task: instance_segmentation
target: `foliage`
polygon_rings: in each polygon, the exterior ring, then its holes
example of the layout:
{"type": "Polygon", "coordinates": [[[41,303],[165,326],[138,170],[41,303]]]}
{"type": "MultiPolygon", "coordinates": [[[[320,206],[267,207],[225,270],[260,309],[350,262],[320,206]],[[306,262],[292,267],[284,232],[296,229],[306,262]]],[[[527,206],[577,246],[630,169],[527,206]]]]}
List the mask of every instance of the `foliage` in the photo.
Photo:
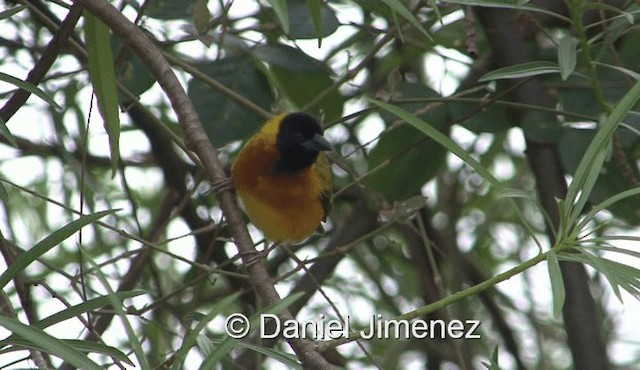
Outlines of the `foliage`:
{"type": "MultiPolygon", "coordinates": [[[[258,340],[262,314],[289,311],[300,321],[350,323],[350,338],[328,338],[317,346],[332,363],[350,368],[444,368],[450,363],[462,368],[568,368],[568,352],[575,363],[585,355],[564,340],[576,334],[570,324],[572,287],[567,283],[567,262],[590,266],[587,282],[599,315],[591,323],[610,347],[621,342],[624,325],[607,318],[612,305],[635,304],[640,292],[638,240],[639,207],[640,81],[637,2],[571,0],[552,4],[523,1],[276,0],[260,1],[153,0],[120,3],[122,13],[149,37],[174,67],[220,159],[230,164],[242,144],[271,113],[304,110],[319,118],[333,144],[334,204],[326,230],[299,245],[274,248],[263,260],[283,300],[268,306],[254,295],[259,283],[250,280],[211,187],[170,103],[155,80],[156,71],[99,17],[85,12],[76,28],[72,16],[84,0],[75,3],[30,1],[18,6],[9,1],[0,15],[1,82],[0,139],[4,147],[0,169],[0,250],[4,259],[0,276],[0,368],[206,368],[303,368],[301,354],[292,354],[285,340],[258,340]],[[363,330],[375,315],[402,320],[481,322],[479,340],[363,339],[363,330]],[[241,313],[252,326],[246,339],[229,336],[226,318],[241,313]],[[498,37],[523,49],[496,46],[498,37]],[[512,26],[507,35],[494,31],[512,26]]],[[[603,360],[625,368],[640,351],[603,360]]],[[[255,242],[261,240],[260,232],[251,228],[255,242]]]]}

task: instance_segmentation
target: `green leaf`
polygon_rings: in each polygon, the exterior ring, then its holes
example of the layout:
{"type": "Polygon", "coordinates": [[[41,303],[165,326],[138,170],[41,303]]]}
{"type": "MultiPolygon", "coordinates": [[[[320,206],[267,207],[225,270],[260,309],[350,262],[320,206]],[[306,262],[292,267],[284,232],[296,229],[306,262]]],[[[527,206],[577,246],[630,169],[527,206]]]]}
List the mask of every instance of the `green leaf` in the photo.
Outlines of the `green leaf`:
{"type": "Polygon", "coordinates": [[[16,148],[19,147],[15,138],[11,133],[6,125],[6,123],[0,117],[0,135],[4,137],[10,145],[16,148]]]}
{"type": "Polygon", "coordinates": [[[13,8],[0,12],[0,20],[3,20],[9,18],[15,14],[23,10],[28,7],[25,5],[20,5],[13,8]]]}
{"type": "Polygon", "coordinates": [[[286,0],[267,0],[273,9],[279,21],[284,33],[287,34],[289,33],[289,19],[287,9],[287,4],[286,0]]]}
{"type": "Polygon", "coordinates": [[[95,274],[102,286],[109,294],[106,296],[110,302],[111,307],[119,319],[126,332],[128,346],[130,345],[140,365],[140,369],[149,369],[150,367],[146,356],[139,339],[139,335],[133,328],[129,320],[127,315],[122,306],[122,301],[118,299],[107,278],[90,255],[80,246],[80,251],[83,257],[88,263],[91,269],[95,269],[95,274]]]}
{"type": "Polygon", "coordinates": [[[58,245],[83,227],[109,214],[116,212],[116,210],[108,210],[84,216],[76,220],[71,222],[60,229],[47,236],[30,249],[19,255],[15,262],[10,265],[5,272],[0,275],[0,289],[4,288],[13,278],[27,266],[51,249],[58,245]]]}
{"type": "Polygon", "coordinates": [[[483,361],[482,363],[486,368],[488,370],[501,370],[501,368],[499,364],[499,348],[496,344],[492,353],[490,360],[490,362],[487,362],[483,361]]]}
{"type": "Polygon", "coordinates": [[[26,342],[22,343],[27,345],[31,348],[41,349],[52,355],[56,356],[73,365],[78,368],[93,370],[100,370],[103,368],[92,361],[86,356],[65,342],[54,337],[41,330],[24,324],[14,319],[0,315],[0,325],[14,334],[24,339],[26,342]]]}
{"type": "MultiPolygon", "coordinates": [[[[276,45],[265,45],[254,48],[253,52],[254,56],[268,64],[270,73],[277,88],[296,108],[301,108],[316,98],[321,93],[335,84],[330,77],[330,70],[321,62],[311,57],[299,50],[288,46],[278,44],[276,45]]],[[[337,119],[342,116],[344,100],[338,92],[334,91],[326,96],[314,107],[307,111],[319,117],[324,116],[327,121],[337,119]]]]}
{"type": "MultiPolygon", "coordinates": [[[[85,301],[77,305],[69,307],[61,311],[31,324],[32,327],[40,329],[44,329],[48,327],[72,318],[75,318],[87,312],[96,310],[111,304],[111,297],[107,295],[108,296],[102,296],[85,301]]],[[[120,301],[147,293],[142,290],[133,290],[113,293],[118,301],[120,301]]],[[[13,335],[1,341],[0,342],[0,348],[7,344],[6,342],[18,340],[13,335]]]]}
{"type": "Polygon", "coordinates": [[[577,60],[577,51],[578,39],[574,37],[570,36],[566,36],[560,40],[559,44],[558,53],[558,64],[560,68],[561,78],[566,81],[569,76],[574,70],[576,66],[577,60]]]}
{"type": "Polygon", "coordinates": [[[94,311],[100,308],[110,305],[114,297],[117,301],[121,302],[125,299],[136,297],[147,293],[146,291],[139,289],[136,290],[116,292],[111,295],[105,295],[90,299],[74,306],[69,307],[64,310],[42,319],[32,324],[35,327],[43,329],[50,326],[81,315],[87,312],[94,311]]]}
{"type": "Polygon", "coordinates": [[[558,259],[556,254],[552,249],[547,255],[547,259],[549,275],[551,283],[553,302],[553,309],[554,315],[557,319],[562,312],[563,307],[565,299],[565,288],[558,259]]]}
{"type": "Polygon", "coordinates": [[[391,8],[393,12],[397,13],[404,18],[410,23],[418,30],[426,36],[429,40],[433,40],[430,34],[426,30],[408,9],[403,5],[401,1],[397,0],[381,0],[391,8]]]}
{"type": "MultiPolygon", "coordinates": [[[[67,344],[76,350],[83,353],[95,353],[104,355],[116,360],[124,362],[129,365],[134,366],[129,357],[119,350],[110,346],[88,340],[83,340],[61,339],[63,343],[67,344]]],[[[8,348],[3,351],[9,352],[13,350],[17,351],[25,349],[33,349],[44,352],[48,352],[47,347],[40,347],[36,344],[26,340],[14,334],[9,338],[3,341],[2,340],[3,346],[11,345],[15,348],[8,348]]]]}
{"type": "Polygon", "coordinates": [[[318,48],[320,48],[322,43],[323,33],[322,9],[323,9],[321,0],[306,0],[307,6],[312,19],[314,28],[318,38],[318,48]]]}
{"type": "MultiPolygon", "coordinates": [[[[235,347],[236,347],[239,340],[228,336],[228,337],[224,339],[210,355],[206,359],[201,365],[199,369],[203,370],[212,369],[214,365],[220,363],[225,356],[235,347]]],[[[301,292],[284,298],[280,301],[272,305],[263,308],[250,318],[250,327],[255,330],[260,320],[260,315],[267,313],[277,314],[283,311],[301,297],[304,294],[301,292]]]]}
{"type": "Polygon", "coordinates": [[[486,74],[478,81],[483,82],[502,79],[511,79],[527,77],[546,74],[559,73],[560,69],[557,64],[545,61],[535,61],[517,65],[500,68],[486,74]]]}
{"type": "Polygon", "coordinates": [[[166,20],[188,19],[192,16],[194,7],[197,1],[198,0],[147,0],[145,2],[144,15],[155,19],[166,20]]]}
{"type": "Polygon", "coordinates": [[[58,111],[62,111],[62,107],[60,106],[45,92],[29,82],[19,79],[2,72],[0,72],[0,80],[12,84],[19,88],[24,90],[37,96],[49,104],[53,107],[58,111]]]}
{"type": "Polygon", "coordinates": [[[543,8],[527,4],[529,0],[441,0],[442,3],[458,4],[463,5],[484,7],[499,8],[516,9],[533,12],[539,12],[559,19],[569,24],[571,23],[571,19],[543,8]]]}
{"type": "Polygon", "coordinates": [[[623,302],[620,292],[620,287],[640,301],[640,270],[634,267],[597,256],[578,248],[574,248],[569,251],[558,255],[560,259],[588,264],[606,277],[610,284],[614,293],[621,303],[623,302]]]}
{"type": "Polygon", "coordinates": [[[198,320],[198,323],[194,329],[188,331],[188,333],[184,339],[182,344],[175,354],[172,369],[178,370],[183,368],[183,363],[190,349],[196,344],[201,333],[211,320],[228,308],[232,304],[236,301],[240,294],[241,293],[235,293],[226,297],[213,306],[209,312],[205,315],[201,315],[202,317],[198,320]]]}
{"type": "MultiPolygon", "coordinates": [[[[264,123],[263,117],[248,109],[226,94],[214,89],[202,81],[194,78],[188,82],[188,95],[194,106],[201,120],[209,138],[215,146],[220,146],[249,137],[253,133],[264,123]]],[[[273,95],[266,77],[256,66],[254,62],[249,56],[222,58],[221,59],[197,66],[202,72],[226,86],[241,96],[268,111],[273,103],[273,95]]]]}
{"type": "MultiPolygon", "coordinates": [[[[425,183],[435,176],[445,163],[446,155],[446,150],[443,146],[435,144],[433,140],[426,137],[417,129],[409,125],[405,125],[391,129],[382,135],[380,139],[369,155],[369,166],[373,171],[368,177],[367,183],[375,189],[383,194],[388,201],[401,201],[413,195],[419,194],[425,183]],[[397,185],[402,182],[402,186],[397,185]]],[[[442,132],[447,132],[449,127],[444,105],[436,105],[419,117],[424,121],[437,123],[436,129],[442,132]]],[[[421,84],[402,83],[397,90],[402,98],[433,97],[439,95],[427,87],[421,84]]],[[[383,112],[382,117],[389,127],[397,118],[389,113],[383,112]]],[[[419,103],[403,106],[409,111],[417,111],[425,106],[419,103]]]]}
{"type": "Polygon", "coordinates": [[[498,190],[502,189],[504,186],[491,174],[489,170],[480,163],[456,143],[436,129],[427,123],[412,115],[408,112],[395,106],[371,98],[372,103],[400,118],[419,130],[424,134],[431,138],[447,150],[453,153],[475,170],[477,173],[498,190]]]}
{"type": "Polygon", "coordinates": [[[565,218],[569,224],[565,229],[568,230],[575,225],[589,197],[604,163],[612,137],[621,121],[633,107],[640,97],[640,82],[637,82],[625,96],[624,98],[620,100],[597,133],[586,151],[577,169],[573,180],[568,189],[566,199],[566,209],[562,210],[565,214],[565,218]]]}
{"type": "MultiPolygon", "coordinates": [[[[261,346],[246,342],[239,341],[235,343],[239,348],[243,348],[251,350],[264,355],[281,363],[289,369],[303,370],[303,368],[296,356],[285,352],[266,347],[261,346]]],[[[209,345],[205,344],[206,348],[210,348],[214,346],[218,346],[223,341],[219,340],[209,340],[209,338],[203,336],[203,341],[207,341],[209,345]]]]}
{"type": "Polygon", "coordinates": [[[312,39],[317,38],[319,43],[325,37],[335,32],[340,25],[339,21],[331,8],[327,6],[321,6],[321,1],[315,0],[307,0],[307,4],[298,1],[289,3],[288,8],[290,23],[290,31],[287,36],[292,39],[312,39]]]}
{"type": "MultiPolygon", "coordinates": [[[[139,96],[148,90],[154,85],[156,81],[152,74],[140,59],[137,54],[132,51],[127,45],[123,43],[121,38],[117,35],[113,35],[112,40],[112,49],[116,51],[117,59],[117,63],[115,66],[115,71],[117,79],[129,92],[135,96],[139,96]]],[[[118,90],[120,103],[130,103],[131,97],[118,90]]]]}
{"type": "Polygon", "coordinates": [[[104,121],[105,129],[108,135],[111,155],[112,171],[112,176],[116,176],[119,160],[119,143],[120,129],[118,96],[110,33],[108,27],[101,21],[90,13],[86,11],[84,28],[86,36],[89,72],[97,100],[99,111],[104,121]]]}

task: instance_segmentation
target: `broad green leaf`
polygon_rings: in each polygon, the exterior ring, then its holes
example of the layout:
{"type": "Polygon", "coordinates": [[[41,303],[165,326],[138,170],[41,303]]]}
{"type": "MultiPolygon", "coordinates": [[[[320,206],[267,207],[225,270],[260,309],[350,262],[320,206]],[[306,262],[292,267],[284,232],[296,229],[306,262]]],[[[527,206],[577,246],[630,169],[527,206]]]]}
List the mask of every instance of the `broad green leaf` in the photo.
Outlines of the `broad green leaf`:
{"type": "MultiPolygon", "coordinates": [[[[171,20],[188,19],[192,16],[194,7],[197,1],[198,0],[145,0],[144,14],[145,16],[162,20],[171,20]]],[[[131,4],[136,4],[135,2],[131,4]]]]}
{"type": "MultiPolygon", "coordinates": [[[[140,59],[137,54],[132,51],[127,45],[123,43],[121,38],[117,35],[113,35],[112,40],[112,49],[116,52],[117,58],[115,68],[116,78],[129,92],[135,96],[139,96],[148,90],[154,85],[156,81],[152,74],[140,59]]],[[[130,103],[131,97],[118,90],[120,103],[130,103]]]]}
{"type": "Polygon", "coordinates": [[[52,355],[60,358],[78,368],[90,370],[100,370],[103,368],[92,361],[85,355],[71,346],[67,343],[52,336],[41,330],[22,323],[14,319],[0,315],[0,325],[14,334],[20,337],[26,341],[25,343],[31,343],[28,348],[34,348],[41,349],[52,355]]]}
{"type": "Polygon", "coordinates": [[[84,216],[76,220],[71,222],[60,229],[47,236],[30,249],[19,255],[15,262],[10,265],[5,272],[0,275],[0,289],[4,288],[13,278],[27,266],[51,249],[58,245],[83,227],[109,214],[116,212],[116,210],[108,210],[84,216]]]}
{"type": "Polygon", "coordinates": [[[558,259],[556,254],[552,249],[547,255],[547,259],[549,275],[551,283],[553,302],[553,309],[554,315],[557,319],[561,314],[565,299],[565,288],[558,259]]]}
{"type": "MultiPolygon", "coordinates": [[[[299,50],[288,46],[277,44],[279,45],[263,45],[252,50],[255,57],[267,63],[272,78],[277,88],[296,108],[300,109],[313,100],[324,91],[333,87],[334,83],[330,76],[330,70],[321,62],[311,57],[299,50]]],[[[324,116],[327,121],[337,119],[342,116],[344,100],[337,90],[336,90],[326,96],[307,112],[320,117],[324,116]]]]}
{"type": "Polygon", "coordinates": [[[287,34],[289,33],[289,19],[287,9],[287,0],[267,0],[273,9],[279,21],[284,33],[287,34]]]}
{"type": "MultiPolygon", "coordinates": [[[[215,146],[220,146],[249,137],[263,124],[264,120],[261,116],[245,107],[229,96],[212,88],[204,82],[194,78],[188,84],[188,94],[201,120],[209,138],[215,146]]],[[[241,96],[266,110],[270,109],[273,102],[273,94],[266,78],[250,57],[244,56],[240,57],[228,57],[197,66],[204,73],[232,90],[241,96]]]]}
{"type": "Polygon", "coordinates": [[[322,9],[327,7],[322,7],[322,0],[306,0],[308,8],[318,40],[318,47],[320,48],[322,43],[323,33],[322,9]]]}
{"type": "MultiPolygon", "coordinates": [[[[446,155],[446,149],[425,136],[417,129],[409,125],[403,125],[384,133],[369,155],[369,170],[376,170],[368,176],[368,184],[381,193],[390,201],[400,201],[419,193],[424,184],[436,175],[445,163],[446,155]],[[397,185],[402,182],[402,186],[397,185]]],[[[437,124],[436,129],[442,132],[448,131],[448,127],[445,106],[441,105],[435,105],[419,117],[424,121],[437,124]]],[[[434,91],[421,84],[414,84],[404,83],[399,86],[398,93],[402,98],[428,97],[439,96],[434,91]]],[[[382,117],[389,127],[397,118],[389,113],[383,112],[382,117]]],[[[424,104],[419,103],[402,106],[409,111],[415,111],[424,108],[424,104]]]]}
{"type": "Polygon", "coordinates": [[[502,79],[511,79],[528,77],[546,74],[559,73],[560,69],[558,65],[554,63],[545,61],[535,61],[501,68],[491,71],[478,80],[484,82],[502,79]]]}
{"type": "Polygon", "coordinates": [[[119,159],[119,139],[120,133],[119,106],[113,55],[111,45],[111,38],[109,29],[104,23],[90,13],[86,11],[84,28],[86,36],[89,72],[97,100],[99,111],[103,119],[106,131],[108,135],[111,155],[112,168],[112,177],[117,173],[119,159]]]}
{"type": "Polygon", "coordinates": [[[340,25],[339,21],[331,8],[327,6],[322,6],[316,9],[316,6],[320,6],[321,2],[317,0],[307,0],[307,4],[297,1],[289,3],[288,8],[290,23],[290,30],[288,37],[292,39],[318,39],[320,41],[325,37],[335,32],[340,25]]]}
{"type": "Polygon", "coordinates": [[[45,92],[29,82],[19,79],[2,72],[0,72],[0,80],[14,85],[19,88],[24,90],[37,96],[49,104],[53,107],[58,111],[62,111],[62,107],[61,107],[45,92]]]}
{"type": "Polygon", "coordinates": [[[574,37],[570,36],[566,36],[560,40],[559,44],[558,53],[558,63],[560,68],[561,78],[565,81],[574,70],[576,66],[577,60],[577,51],[578,39],[574,37]]]}

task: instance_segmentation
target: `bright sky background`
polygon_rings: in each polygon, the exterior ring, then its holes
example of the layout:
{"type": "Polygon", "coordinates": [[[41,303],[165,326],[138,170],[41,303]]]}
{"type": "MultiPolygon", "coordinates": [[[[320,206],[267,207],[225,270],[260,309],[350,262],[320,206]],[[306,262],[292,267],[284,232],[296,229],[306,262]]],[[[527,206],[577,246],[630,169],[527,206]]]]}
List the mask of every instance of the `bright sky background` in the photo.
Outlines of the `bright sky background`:
{"type": "MultiPolygon", "coordinates": [[[[609,352],[618,362],[633,358],[639,347],[640,317],[640,302],[623,292],[624,305],[610,292],[606,298],[607,307],[616,325],[617,340],[613,342],[609,352]]],[[[528,309],[528,298],[522,294],[527,283],[535,293],[535,310],[551,315],[550,286],[546,264],[542,263],[526,272],[526,276],[520,275],[500,284],[497,288],[524,309],[528,309]]],[[[14,135],[39,141],[53,138],[50,123],[38,118],[44,103],[38,103],[21,109],[9,123],[9,128],[14,135]]],[[[455,90],[457,78],[462,77],[466,70],[465,64],[435,55],[427,56],[425,65],[432,78],[432,88],[448,96],[455,90]]],[[[0,167],[3,174],[11,174],[11,180],[20,184],[29,183],[44,170],[42,163],[38,158],[15,158],[15,150],[5,146],[0,146],[0,167]]],[[[347,298],[328,288],[329,293],[344,313],[356,318],[368,317],[375,313],[365,300],[347,298]]],[[[350,26],[342,26],[337,32],[323,40],[323,47],[319,50],[314,40],[297,43],[301,48],[311,56],[322,59],[331,47],[347,37],[353,32],[350,26]]],[[[131,187],[155,189],[162,183],[161,173],[145,171],[134,172],[128,173],[131,187]]],[[[122,135],[121,146],[123,156],[146,152],[149,146],[139,133],[127,133],[122,135]]],[[[94,110],[92,126],[92,153],[108,155],[107,140],[99,118],[94,110]]],[[[361,287],[370,291],[375,290],[355,272],[357,268],[346,258],[335,271],[346,279],[353,282],[353,288],[361,287]]],[[[362,143],[375,139],[383,128],[382,123],[374,117],[357,132],[362,143]]],[[[458,126],[453,126],[452,136],[461,146],[466,147],[477,139],[475,134],[458,126]]],[[[524,141],[520,129],[512,129],[509,134],[510,145],[519,152],[524,152],[524,141]]],[[[359,14],[346,7],[336,7],[341,23],[358,22],[359,14]]],[[[76,323],[71,321],[51,327],[50,334],[68,337],[70,332],[77,329],[71,327],[76,323]]],[[[200,43],[195,42],[183,47],[193,56],[208,55],[214,51],[204,48],[200,43]]],[[[184,242],[178,241],[171,244],[171,251],[187,258],[193,258],[193,251],[185,250],[184,242]]],[[[508,251],[522,247],[513,244],[508,230],[504,230],[499,247],[508,251]]],[[[21,246],[26,247],[32,242],[26,227],[17,227],[21,246]]],[[[241,16],[253,11],[248,2],[243,2],[243,9],[236,5],[232,6],[232,16],[241,16]]],[[[188,231],[179,221],[171,224],[170,235],[180,235],[188,231]]],[[[452,50],[441,49],[439,53],[467,63],[466,57],[452,50]]],[[[23,79],[27,72],[17,67],[2,71],[23,79]]],[[[156,85],[155,92],[146,93],[142,101],[155,101],[161,95],[156,85]]],[[[54,162],[49,162],[47,170],[60,174],[65,170],[54,162]]],[[[358,111],[363,106],[348,104],[345,108],[345,115],[358,111]]],[[[514,170],[506,164],[493,170],[497,175],[514,170]]],[[[617,246],[637,250],[637,244],[632,242],[618,242],[617,246]]],[[[10,39],[11,27],[5,27],[0,21],[0,31],[10,39]]],[[[461,165],[461,160],[451,155],[447,162],[452,166],[461,165]]],[[[462,246],[467,245],[472,235],[462,233],[460,242],[462,246]]],[[[328,137],[337,139],[340,135],[340,127],[327,133],[328,137]]],[[[55,300],[51,300],[50,313],[63,308],[55,300]]],[[[340,351],[361,351],[353,344],[341,347],[340,351]]],[[[284,296],[291,287],[284,283],[277,286],[284,296]]],[[[609,256],[623,263],[638,263],[619,256],[609,256]]],[[[407,366],[418,365],[418,358],[406,358],[407,366]]],[[[299,319],[311,319],[309,310],[302,310],[299,319]]],[[[270,361],[271,369],[285,369],[278,362],[270,361]]],[[[87,88],[81,93],[87,98],[87,113],[91,91],[87,88]]],[[[316,297],[309,305],[324,304],[324,299],[316,297]]],[[[309,248],[298,257],[314,257],[309,248]]],[[[509,369],[510,359],[503,355],[502,364],[509,369]]],[[[528,248],[530,258],[537,249],[531,244],[528,248]]],[[[121,330],[115,320],[111,334],[121,330]]],[[[0,81],[0,91],[12,88],[0,81]]],[[[485,135],[479,143],[492,140],[491,135],[485,135]]],[[[426,195],[433,190],[431,184],[424,188],[426,195]]],[[[193,365],[200,363],[198,357],[192,354],[193,365]]],[[[527,341],[527,328],[523,327],[522,337],[527,341]]],[[[222,325],[222,319],[214,321],[212,325],[222,325]]],[[[362,81],[363,76],[356,76],[355,83],[362,81]]],[[[334,63],[344,66],[345,54],[343,60],[334,63]]],[[[0,329],[0,337],[7,333],[4,329],[0,329]]],[[[211,4],[211,10],[215,13],[215,5],[211,4]]],[[[59,284],[68,284],[62,278],[59,284]]],[[[387,284],[389,289],[395,289],[391,284],[387,284]]],[[[38,101],[32,97],[30,102],[38,101]]],[[[504,266],[504,270],[513,266],[504,266]]],[[[640,230],[635,235],[640,236],[640,230]]]]}

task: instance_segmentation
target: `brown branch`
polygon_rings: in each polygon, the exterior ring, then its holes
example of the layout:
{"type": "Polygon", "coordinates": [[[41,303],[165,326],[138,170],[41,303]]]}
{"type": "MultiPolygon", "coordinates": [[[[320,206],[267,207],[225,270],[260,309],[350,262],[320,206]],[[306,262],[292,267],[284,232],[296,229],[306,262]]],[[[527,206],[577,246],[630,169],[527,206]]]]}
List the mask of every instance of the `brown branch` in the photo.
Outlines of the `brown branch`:
{"type": "MultiPolygon", "coordinates": [[[[572,262],[561,262],[561,268],[567,295],[563,310],[563,317],[575,368],[582,369],[599,369],[610,368],[603,335],[598,325],[585,325],[585,323],[600,323],[597,313],[597,304],[590,291],[588,276],[583,265],[572,262]]],[[[531,169],[536,179],[538,194],[542,206],[554,223],[548,227],[547,233],[551,243],[556,242],[551,228],[558,229],[559,215],[556,199],[566,198],[567,187],[555,143],[535,141],[527,138],[527,158],[531,169]]],[[[515,65],[531,61],[528,51],[528,45],[518,31],[515,12],[510,10],[478,7],[474,10],[484,28],[496,62],[496,67],[515,65]]],[[[538,106],[554,107],[554,101],[538,79],[531,79],[527,84],[512,93],[513,101],[538,106]]],[[[516,122],[524,122],[525,114],[512,111],[516,122]]],[[[518,80],[509,80],[510,84],[518,83],[518,80]]],[[[551,122],[555,119],[551,116],[546,116],[551,122]]]]}
{"type": "MultiPolygon", "coordinates": [[[[38,321],[37,311],[31,295],[30,286],[25,275],[24,271],[19,271],[16,275],[13,280],[20,303],[29,323],[33,323],[38,321]]],[[[15,247],[8,242],[0,231],[0,252],[4,257],[7,266],[11,266],[18,257],[18,253],[15,247]]],[[[18,319],[17,315],[4,291],[0,290],[0,315],[18,319]]],[[[30,350],[31,357],[38,366],[47,369],[53,369],[51,359],[42,352],[35,350],[30,350]]]]}
{"type": "MultiPolygon", "coordinates": [[[[40,58],[28,75],[26,81],[34,85],[38,85],[45,76],[51,67],[66,43],[66,41],[73,31],[82,13],[83,9],[80,5],[74,4],[70,9],[66,17],[62,22],[58,30],[51,40],[40,58]]],[[[18,89],[5,104],[0,110],[0,119],[6,122],[22,107],[29,97],[31,93],[23,89],[18,89]]]]}
{"type": "MultiPolygon", "coordinates": [[[[177,116],[189,146],[198,155],[207,175],[214,183],[228,180],[223,167],[201,124],[197,115],[181,84],[160,52],[141,31],[120,12],[105,0],[74,0],[74,3],[81,4],[95,16],[106,24],[123,39],[148,67],[166,94],[177,116]]],[[[246,264],[257,252],[249,235],[240,210],[231,191],[226,190],[215,193],[243,260],[246,264]]],[[[275,288],[266,268],[262,262],[247,265],[247,269],[257,293],[266,305],[274,304],[280,301],[280,297],[275,288]]],[[[305,367],[311,369],[328,369],[333,368],[317,351],[312,341],[290,338],[289,343],[305,367]]],[[[286,310],[279,315],[282,320],[290,320],[294,317],[286,310]]]]}

